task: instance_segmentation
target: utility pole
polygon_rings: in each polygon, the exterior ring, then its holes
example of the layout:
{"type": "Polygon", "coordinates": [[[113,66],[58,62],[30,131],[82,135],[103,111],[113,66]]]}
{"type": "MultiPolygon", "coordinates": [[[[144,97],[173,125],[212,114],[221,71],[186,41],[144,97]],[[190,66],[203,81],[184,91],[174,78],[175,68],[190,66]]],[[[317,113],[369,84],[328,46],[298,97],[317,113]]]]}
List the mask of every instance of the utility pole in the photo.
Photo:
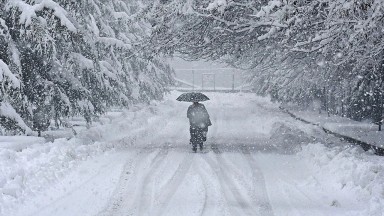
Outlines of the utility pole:
{"type": "Polygon", "coordinates": [[[216,74],[212,75],[214,76],[214,91],[216,91],[216,74]]]}
{"type": "Polygon", "coordinates": [[[204,88],[204,74],[201,75],[202,78],[201,81],[202,79],[201,84],[202,82],[201,86],[201,90],[205,89],[204,88]]]}
{"type": "Polygon", "coordinates": [[[380,92],[380,110],[379,114],[380,112],[379,121],[380,119],[379,124],[379,131],[383,130],[382,129],[383,119],[383,95],[381,91],[380,92]]]}
{"type": "Polygon", "coordinates": [[[243,90],[244,84],[244,80],[243,73],[240,73],[240,82],[241,80],[240,85],[240,92],[244,91],[243,90]]]}
{"type": "Polygon", "coordinates": [[[232,91],[236,90],[235,89],[235,73],[233,73],[232,76],[232,91]]]}
{"type": "Polygon", "coordinates": [[[192,71],[193,80],[192,85],[192,89],[194,92],[195,88],[195,72],[193,69],[192,71]]]}

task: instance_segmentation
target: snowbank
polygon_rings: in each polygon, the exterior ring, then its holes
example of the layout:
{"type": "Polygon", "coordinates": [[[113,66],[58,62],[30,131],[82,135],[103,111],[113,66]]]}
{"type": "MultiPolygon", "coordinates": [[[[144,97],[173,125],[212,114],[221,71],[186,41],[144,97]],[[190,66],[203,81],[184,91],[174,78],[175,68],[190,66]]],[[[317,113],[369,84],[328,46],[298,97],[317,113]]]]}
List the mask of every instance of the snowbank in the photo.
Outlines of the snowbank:
{"type": "MultiPolygon", "coordinates": [[[[298,157],[304,160],[314,168],[314,175],[307,179],[309,183],[320,184],[332,189],[335,194],[346,192],[353,194],[357,197],[359,202],[365,206],[365,212],[361,212],[355,215],[382,216],[384,211],[384,157],[381,157],[367,154],[359,147],[328,147],[322,144],[316,143],[318,144],[310,144],[302,147],[302,151],[298,152],[298,157]]],[[[335,200],[335,203],[342,204],[335,200]]]]}
{"type": "Polygon", "coordinates": [[[306,120],[330,130],[337,133],[344,135],[375,145],[379,147],[383,147],[382,141],[384,140],[384,133],[378,131],[378,126],[370,122],[360,122],[352,120],[348,118],[334,115],[328,117],[326,113],[320,114],[314,111],[297,111],[297,110],[292,113],[306,120]]]}
{"type": "Polygon", "coordinates": [[[78,161],[84,160],[93,155],[99,154],[102,152],[98,144],[88,145],[82,145],[81,140],[75,138],[70,140],[63,139],[59,139],[52,143],[38,143],[32,144],[20,151],[11,148],[5,149],[0,149],[0,202],[1,204],[0,215],[11,215],[6,213],[8,208],[14,207],[23,202],[25,197],[32,196],[42,191],[47,187],[54,183],[59,181],[68,171],[72,167],[76,165],[78,161]]]}
{"type": "Polygon", "coordinates": [[[326,134],[316,126],[303,123],[299,121],[288,121],[275,122],[272,128],[269,144],[273,149],[266,154],[256,154],[255,159],[265,175],[268,192],[275,215],[318,215],[359,216],[384,216],[384,157],[377,156],[370,152],[365,152],[361,147],[349,144],[331,135],[326,134]]]}
{"type": "Polygon", "coordinates": [[[25,148],[33,144],[41,144],[45,143],[45,139],[41,137],[27,136],[0,136],[0,149],[11,149],[15,151],[20,151],[25,148]]]}

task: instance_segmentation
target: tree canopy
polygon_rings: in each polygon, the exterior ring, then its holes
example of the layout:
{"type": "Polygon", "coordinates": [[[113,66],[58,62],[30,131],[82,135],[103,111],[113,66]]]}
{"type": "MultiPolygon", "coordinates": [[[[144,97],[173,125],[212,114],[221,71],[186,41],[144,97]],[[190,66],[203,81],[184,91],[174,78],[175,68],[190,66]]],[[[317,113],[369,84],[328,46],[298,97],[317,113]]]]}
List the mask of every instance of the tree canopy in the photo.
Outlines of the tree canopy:
{"type": "Polygon", "coordinates": [[[156,51],[168,54],[178,53],[191,60],[203,58],[214,60],[220,60],[247,71],[249,81],[253,84],[255,91],[262,94],[269,94],[282,102],[296,102],[304,105],[316,100],[321,100],[325,106],[335,113],[347,109],[346,115],[357,118],[372,117],[369,110],[373,107],[382,107],[383,73],[383,54],[384,42],[383,33],[384,2],[380,0],[315,0],[311,1],[303,0],[286,1],[282,0],[265,0],[261,1],[245,0],[169,0],[167,1],[157,1],[151,5],[152,12],[149,16],[153,27],[152,42],[157,45],[156,51]]]}

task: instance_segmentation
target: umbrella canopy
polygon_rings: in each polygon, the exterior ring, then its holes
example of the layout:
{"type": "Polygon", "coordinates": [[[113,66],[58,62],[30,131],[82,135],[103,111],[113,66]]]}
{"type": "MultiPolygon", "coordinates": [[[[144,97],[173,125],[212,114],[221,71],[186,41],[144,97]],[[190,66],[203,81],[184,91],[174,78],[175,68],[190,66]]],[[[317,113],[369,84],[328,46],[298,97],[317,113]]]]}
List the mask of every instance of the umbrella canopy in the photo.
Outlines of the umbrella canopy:
{"type": "Polygon", "coordinates": [[[189,93],[184,93],[179,96],[176,100],[179,101],[190,102],[194,102],[205,101],[210,100],[207,96],[201,93],[191,92],[187,92],[189,93]]]}

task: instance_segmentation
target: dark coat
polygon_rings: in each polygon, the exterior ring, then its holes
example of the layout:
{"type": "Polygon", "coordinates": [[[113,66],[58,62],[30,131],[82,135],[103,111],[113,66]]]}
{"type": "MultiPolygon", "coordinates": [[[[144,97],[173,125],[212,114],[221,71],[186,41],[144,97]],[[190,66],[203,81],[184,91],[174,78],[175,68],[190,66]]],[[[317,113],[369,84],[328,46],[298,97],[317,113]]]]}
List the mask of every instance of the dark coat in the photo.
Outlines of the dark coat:
{"type": "Polygon", "coordinates": [[[209,128],[207,127],[212,125],[212,124],[210,120],[209,115],[204,105],[200,103],[195,103],[188,107],[187,116],[189,118],[190,124],[191,127],[204,128],[209,128]]]}

